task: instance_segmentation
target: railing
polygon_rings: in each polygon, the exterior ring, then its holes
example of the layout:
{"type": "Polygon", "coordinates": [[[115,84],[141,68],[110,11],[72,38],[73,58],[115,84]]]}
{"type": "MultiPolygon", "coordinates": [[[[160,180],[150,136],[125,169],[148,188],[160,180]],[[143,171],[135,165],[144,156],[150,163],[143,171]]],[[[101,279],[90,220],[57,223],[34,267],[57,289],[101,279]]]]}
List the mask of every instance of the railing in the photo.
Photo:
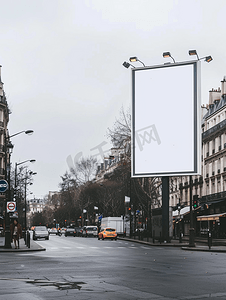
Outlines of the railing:
{"type": "Polygon", "coordinates": [[[222,192],[221,192],[208,195],[204,196],[200,198],[200,203],[204,203],[213,202],[226,199],[226,191],[222,192]]]}
{"type": "Polygon", "coordinates": [[[214,126],[203,133],[202,134],[202,140],[204,140],[208,138],[212,135],[216,134],[219,131],[224,129],[225,127],[226,129],[226,120],[223,120],[223,121],[214,126]]]}

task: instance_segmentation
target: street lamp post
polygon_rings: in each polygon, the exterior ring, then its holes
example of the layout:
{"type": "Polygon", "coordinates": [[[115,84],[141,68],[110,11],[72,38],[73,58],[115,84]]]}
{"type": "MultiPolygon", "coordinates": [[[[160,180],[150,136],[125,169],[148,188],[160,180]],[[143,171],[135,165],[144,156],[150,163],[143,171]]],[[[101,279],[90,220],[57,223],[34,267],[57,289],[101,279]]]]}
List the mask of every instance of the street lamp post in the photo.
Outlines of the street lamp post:
{"type": "MultiPolygon", "coordinates": [[[[25,232],[27,229],[27,199],[26,201],[27,193],[27,183],[28,175],[35,175],[38,173],[30,171],[29,174],[27,170],[26,169],[25,182],[25,215],[24,219],[25,223],[25,232]]],[[[28,183],[31,185],[32,185],[32,183],[28,183]]]]}
{"type": "Polygon", "coordinates": [[[36,161],[35,159],[30,159],[32,160],[26,160],[22,162],[18,163],[15,163],[15,174],[14,187],[15,191],[16,190],[17,184],[17,168],[18,166],[27,162],[31,162],[32,163],[36,161]]]}
{"type": "Polygon", "coordinates": [[[7,211],[7,201],[9,201],[11,200],[10,181],[10,172],[11,171],[7,172],[7,161],[9,164],[9,168],[11,167],[10,164],[11,151],[6,151],[10,149],[12,150],[13,146],[11,143],[10,138],[23,133],[28,134],[28,135],[33,133],[33,130],[27,130],[25,131],[21,131],[10,136],[7,136],[7,134],[5,131],[4,138],[4,142],[5,148],[4,146],[5,158],[5,178],[7,182],[8,180],[8,186],[9,184],[8,190],[6,194],[5,201],[5,245],[4,247],[8,249],[12,248],[11,247],[11,242],[10,223],[10,217],[8,212],[7,211]]]}

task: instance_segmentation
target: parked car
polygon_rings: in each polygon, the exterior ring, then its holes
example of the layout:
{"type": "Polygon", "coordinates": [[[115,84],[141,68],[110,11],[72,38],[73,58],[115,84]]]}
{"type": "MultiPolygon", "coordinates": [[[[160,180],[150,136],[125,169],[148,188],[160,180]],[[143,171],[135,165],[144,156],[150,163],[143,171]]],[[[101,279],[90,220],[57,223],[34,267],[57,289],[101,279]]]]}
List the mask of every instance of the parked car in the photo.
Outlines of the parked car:
{"type": "Polygon", "coordinates": [[[61,228],[61,233],[64,234],[65,234],[66,230],[66,228],[64,227],[61,228]]]}
{"type": "Polygon", "coordinates": [[[98,233],[98,229],[97,226],[86,226],[84,234],[85,237],[90,237],[88,236],[93,237],[97,237],[98,233]]]}
{"type": "Polygon", "coordinates": [[[45,238],[43,239],[49,240],[49,234],[48,230],[46,226],[35,226],[34,230],[33,231],[33,240],[37,240],[39,238],[45,238]]]}
{"type": "Polygon", "coordinates": [[[58,230],[55,228],[50,228],[49,230],[49,234],[56,234],[57,235],[58,234],[58,230]]]}
{"type": "Polygon", "coordinates": [[[101,230],[98,235],[98,240],[103,239],[101,240],[108,239],[112,239],[113,241],[113,239],[117,240],[117,234],[116,229],[112,228],[105,228],[101,229],[101,230]]]}
{"type": "Polygon", "coordinates": [[[70,236],[74,236],[74,238],[77,234],[76,229],[73,227],[67,227],[65,233],[65,237],[70,236]]]}
{"type": "Polygon", "coordinates": [[[1,225],[0,228],[0,236],[4,236],[4,229],[1,225]]]}

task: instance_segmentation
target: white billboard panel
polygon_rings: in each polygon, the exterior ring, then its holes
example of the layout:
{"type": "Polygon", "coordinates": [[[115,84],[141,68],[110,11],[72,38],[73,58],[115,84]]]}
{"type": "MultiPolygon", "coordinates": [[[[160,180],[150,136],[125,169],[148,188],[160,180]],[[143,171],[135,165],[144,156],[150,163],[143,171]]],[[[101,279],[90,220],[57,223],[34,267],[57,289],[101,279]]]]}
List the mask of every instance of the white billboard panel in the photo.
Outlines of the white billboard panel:
{"type": "Polygon", "coordinates": [[[132,177],[163,176],[178,176],[185,175],[200,174],[201,165],[201,161],[200,157],[201,153],[201,119],[200,110],[201,106],[200,95],[200,85],[199,81],[200,71],[200,61],[191,61],[188,62],[132,69],[132,173],[132,177]]]}

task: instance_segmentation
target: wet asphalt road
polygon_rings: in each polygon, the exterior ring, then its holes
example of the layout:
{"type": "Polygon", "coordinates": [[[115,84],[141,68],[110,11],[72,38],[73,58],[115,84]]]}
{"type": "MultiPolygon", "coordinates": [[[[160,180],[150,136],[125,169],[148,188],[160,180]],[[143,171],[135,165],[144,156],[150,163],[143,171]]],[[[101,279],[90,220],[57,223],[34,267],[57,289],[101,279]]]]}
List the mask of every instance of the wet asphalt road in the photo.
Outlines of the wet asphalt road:
{"type": "Polygon", "coordinates": [[[226,299],[226,290],[225,286],[226,276],[226,253],[216,253],[184,251],[178,248],[159,246],[147,246],[122,240],[113,241],[109,240],[104,241],[93,238],[68,237],[50,236],[50,241],[39,240],[38,243],[46,248],[47,251],[22,253],[1,253],[0,260],[0,300],[9,300],[13,299],[22,300],[60,299],[99,300],[105,299],[109,300],[122,299],[154,299],[163,300],[182,299],[226,299]]]}

